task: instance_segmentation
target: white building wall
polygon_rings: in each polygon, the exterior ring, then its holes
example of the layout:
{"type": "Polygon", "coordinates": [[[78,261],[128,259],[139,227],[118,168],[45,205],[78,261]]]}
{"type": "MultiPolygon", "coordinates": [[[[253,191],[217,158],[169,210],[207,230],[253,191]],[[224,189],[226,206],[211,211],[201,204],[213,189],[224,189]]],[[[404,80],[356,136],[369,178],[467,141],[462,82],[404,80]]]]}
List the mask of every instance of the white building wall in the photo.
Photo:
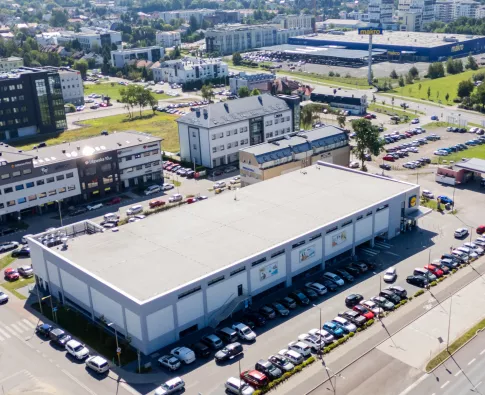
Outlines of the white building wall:
{"type": "Polygon", "coordinates": [[[46,261],[46,264],[50,282],[54,283],[57,287],[61,287],[59,275],[57,267],[52,263],[48,261],[46,261]]]}
{"type": "Polygon", "coordinates": [[[12,69],[16,69],[23,66],[24,65],[23,58],[11,57],[9,58],[0,58],[0,73],[10,72],[12,69]]]}
{"type": "Polygon", "coordinates": [[[376,212],[375,216],[375,220],[374,233],[378,233],[383,231],[387,229],[389,225],[389,209],[387,208],[376,212]]]}
{"type": "MultiPolygon", "coordinates": [[[[149,341],[153,340],[174,330],[175,326],[174,321],[174,315],[173,306],[171,305],[146,316],[148,339],[149,341]]],[[[175,334],[173,334],[173,338],[175,341],[175,334]]]]}
{"type": "Polygon", "coordinates": [[[310,267],[317,262],[322,260],[322,242],[321,238],[312,241],[307,243],[291,251],[291,269],[292,273],[299,271],[302,269],[310,267]]]}
{"type": "Polygon", "coordinates": [[[368,238],[372,236],[372,219],[373,221],[372,215],[369,216],[355,222],[355,242],[356,244],[363,240],[368,238]]]}
{"type": "Polygon", "coordinates": [[[283,254],[275,258],[254,267],[250,271],[251,293],[254,294],[261,288],[270,286],[279,282],[287,276],[286,267],[286,254],[283,254]]]}
{"type": "Polygon", "coordinates": [[[128,332],[131,337],[135,337],[140,340],[142,340],[142,333],[140,316],[137,314],[126,308],[125,309],[125,313],[127,329],[128,332]]]}
{"type": "Polygon", "coordinates": [[[120,328],[124,328],[124,323],[122,309],[121,305],[95,289],[91,287],[91,293],[94,311],[97,317],[104,316],[108,322],[112,322],[120,328]]]}
{"type": "Polygon", "coordinates": [[[61,269],[60,268],[60,273],[64,292],[80,301],[87,306],[91,305],[89,301],[88,287],[85,283],[79,280],[75,277],[69,273],[61,269]]]}
{"type": "Polygon", "coordinates": [[[154,173],[162,174],[162,156],[159,142],[153,142],[149,144],[143,144],[118,151],[118,161],[120,173],[120,180],[125,183],[126,188],[129,186],[128,180],[132,178],[154,173]]]}
{"type": "Polygon", "coordinates": [[[63,98],[66,103],[71,103],[77,105],[84,104],[84,92],[83,83],[80,71],[65,71],[59,70],[59,74],[61,81],[62,92],[63,98]]]}
{"type": "Polygon", "coordinates": [[[197,293],[186,297],[178,301],[176,305],[177,311],[178,325],[182,326],[190,322],[199,318],[204,315],[204,307],[203,298],[204,296],[202,292],[197,293]]]}
{"type": "Polygon", "coordinates": [[[213,285],[208,286],[206,291],[207,305],[207,309],[209,313],[219,308],[225,304],[229,300],[237,297],[238,287],[241,283],[243,287],[243,290],[248,291],[247,277],[247,273],[245,271],[230,277],[224,280],[213,285]]]}

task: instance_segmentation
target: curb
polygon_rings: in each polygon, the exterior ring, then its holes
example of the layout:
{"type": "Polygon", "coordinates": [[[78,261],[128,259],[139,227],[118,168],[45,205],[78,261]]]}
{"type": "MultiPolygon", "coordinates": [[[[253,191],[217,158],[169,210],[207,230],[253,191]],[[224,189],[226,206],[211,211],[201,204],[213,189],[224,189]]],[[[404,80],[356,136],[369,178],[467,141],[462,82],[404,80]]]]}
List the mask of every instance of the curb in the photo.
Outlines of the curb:
{"type": "MultiPolygon", "coordinates": [[[[349,363],[340,369],[328,378],[322,382],[318,384],[310,390],[303,395],[308,395],[312,393],[326,383],[335,377],[337,377],[339,374],[378,347],[390,338],[388,337],[370,349],[366,351],[349,363]]],[[[430,310],[425,311],[407,324],[395,331],[392,335],[393,336],[400,332],[426,314],[440,305],[440,303],[445,301],[452,297],[457,293],[478,279],[479,278],[474,278],[455,291],[455,292],[446,298],[441,301],[430,310]]],[[[424,373],[428,374],[431,372],[426,372],[424,373]]],[[[471,340],[475,338],[476,334],[475,335],[471,340]]],[[[456,353],[459,349],[454,352],[456,353]]],[[[468,343],[467,341],[464,345],[468,343]]]]}
{"type": "Polygon", "coordinates": [[[429,371],[426,371],[427,374],[433,373],[433,372],[447,361],[455,354],[459,351],[465,346],[477,337],[479,333],[485,330],[485,328],[481,328],[483,329],[478,329],[472,337],[452,353],[451,354],[449,353],[448,357],[440,363],[435,367],[429,371]]]}

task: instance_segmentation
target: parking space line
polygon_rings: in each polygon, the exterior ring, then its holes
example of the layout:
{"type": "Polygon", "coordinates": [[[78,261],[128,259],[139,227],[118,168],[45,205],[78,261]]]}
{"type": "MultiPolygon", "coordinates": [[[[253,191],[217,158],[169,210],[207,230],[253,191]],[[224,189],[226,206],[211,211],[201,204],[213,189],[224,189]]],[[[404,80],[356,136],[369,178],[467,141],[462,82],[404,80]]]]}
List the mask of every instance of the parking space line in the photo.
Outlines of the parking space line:
{"type": "Polygon", "coordinates": [[[82,388],[92,395],[97,395],[96,393],[80,381],[70,373],[64,369],[60,370],[68,377],[82,388]]]}
{"type": "Polygon", "coordinates": [[[0,341],[4,341],[5,340],[1,335],[0,337],[0,341]]]}
{"type": "Polygon", "coordinates": [[[468,364],[468,366],[469,366],[475,362],[476,360],[476,358],[472,359],[468,364]]]}
{"type": "Polygon", "coordinates": [[[9,376],[5,377],[1,379],[0,378],[0,383],[4,382],[10,379],[15,377],[20,374],[22,374],[26,372],[25,369],[20,371],[19,371],[9,376]]]}
{"type": "Polygon", "coordinates": [[[6,338],[7,339],[11,338],[11,336],[6,332],[2,329],[0,327],[0,334],[6,338]]]}
{"type": "Polygon", "coordinates": [[[454,376],[456,377],[462,373],[462,370],[459,370],[454,376]]]}
{"type": "Polygon", "coordinates": [[[481,355],[485,353],[485,349],[481,351],[480,354],[481,355]]]}
{"type": "Polygon", "coordinates": [[[17,325],[12,323],[12,324],[9,325],[17,332],[21,334],[24,332],[24,331],[17,326],[17,325]]]}
{"type": "Polygon", "coordinates": [[[446,387],[450,382],[451,381],[446,381],[440,388],[442,389],[446,387]]]}

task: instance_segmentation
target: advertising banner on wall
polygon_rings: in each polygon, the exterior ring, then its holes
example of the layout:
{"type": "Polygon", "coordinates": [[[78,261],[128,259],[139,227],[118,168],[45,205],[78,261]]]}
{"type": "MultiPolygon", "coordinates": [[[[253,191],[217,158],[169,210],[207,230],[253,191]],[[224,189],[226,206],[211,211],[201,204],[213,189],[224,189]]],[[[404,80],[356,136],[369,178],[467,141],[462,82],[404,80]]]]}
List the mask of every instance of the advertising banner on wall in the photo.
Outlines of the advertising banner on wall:
{"type": "Polygon", "coordinates": [[[311,245],[309,246],[308,246],[299,251],[299,262],[302,263],[313,258],[316,254],[316,252],[315,245],[311,245]]]}
{"type": "Polygon", "coordinates": [[[259,270],[260,280],[262,281],[274,276],[278,274],[278,262],[274,262],[260,268],[259,270]]]}
{"type": "Polygon", "coordinates": [[[334,247],[346,242],[347,238],[347,234],[346,230],[344,230],[339,233],[332,236],[332,247],[334,247]]]}

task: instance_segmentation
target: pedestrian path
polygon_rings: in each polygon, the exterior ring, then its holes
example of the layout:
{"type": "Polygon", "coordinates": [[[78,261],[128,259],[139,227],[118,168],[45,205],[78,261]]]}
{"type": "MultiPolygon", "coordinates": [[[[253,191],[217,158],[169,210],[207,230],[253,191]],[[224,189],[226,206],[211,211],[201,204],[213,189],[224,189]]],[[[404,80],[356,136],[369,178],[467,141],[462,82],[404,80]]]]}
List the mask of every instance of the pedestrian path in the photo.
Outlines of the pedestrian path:
{"type": "Polygon", "coordinates": [[[23,319],[13,323],[7,324],[0,323],[0,342],[6,341],[12,337],[12,336],[16,337],[21,335],[23,336],[28,335],[33,333],[35,329],[36,325],[27,319],[23,319]]]}

